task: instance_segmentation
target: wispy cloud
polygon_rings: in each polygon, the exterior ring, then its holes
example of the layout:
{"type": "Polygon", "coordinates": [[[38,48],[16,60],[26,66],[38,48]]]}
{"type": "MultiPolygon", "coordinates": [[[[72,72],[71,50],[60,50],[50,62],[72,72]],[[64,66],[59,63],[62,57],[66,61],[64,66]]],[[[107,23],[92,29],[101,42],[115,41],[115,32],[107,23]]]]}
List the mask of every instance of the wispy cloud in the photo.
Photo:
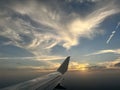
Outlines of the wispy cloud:
{"type": "Polygon", "coordinates": [[[112,34],[111,34],[106,42],[108,44],[116,32],[117,31],[112,31],[112,34]]]}
{"type": "Polygon", "coordinates": [[[0,57],[1,60],[4,60],[11,59],[9,60],[13,59],[18,60],[16,59],[25,60],[32,60],[30,59],[35,60],[41,61],[44,60],[48,60],[46,61],[51,60],[49,61],[54,60],[58,60],[65,59],[65,57],[59,56],[42,56],[38,57],[34,56],[36,57],[0,57]]]}
{"type": "Polygon", "coordinates": [[[58,62],[50,61],[53,60],[58,60],[59,61],[64,59],[58,58],[53,58],[53,57],[48,59],[48,57],[44,58],[46,57],[42,58],[41,56],[40,58],[32,57],[26,57],[20,58],[22,57],[17,57],[11,58],[13,57],[9,58],[11,57],[1,57],[0,60],[0,64],[1,62],[0,68],[14,68],[25,69],[29,68],[27,69],[37,69],[42,70],[46,69],[47,70],[52,70],[50,69],[54,70],[57,69],[60,65],[60,63],[58,62]]]}
{"type": "Polygon", "coordinates": [[[108,50],[101,50],[90,54],[84,55],[87,56],[96,55],[109,53],[120,54],[120,49],[113,49],[115,50],[111,49],[106,49],[108,50]]]}
{"type": "Polygon", "coordinates": [[[112,34],[111,34],[106,42],[108,44],[113,37],[115,35],[116,31],[120,25],[120,23],[119,21],[116,27],[115,26],[115,31],[112,31],[112,34]]]}
{"type": "Polygon", "coordinates": [[[71,61],[69,67],[70,70],[86,70],[89,65],[88,63],[83,63],[71,61]]]}
{"type": "Polygon", "coordinates": [[[118,29],[119,25],[120,27],[120,23],[119,21],[115,29],[118,29]]]}
{"type": "Polygon", "coordinates": [[[98,65],[103,66],[104,66],[108,69],[118,69],[119,68],[120,70],[120,67],[118,65],[120,62],[120,57],[117,58],[117,59],[110,61],[103,62],[98,64],[98,65]]]}
{"type": "Polygon", "coordinates": [[[61,45],[63,47],[67,49],[69,49],[73,46],[74,46],[78,45],[81,38],[86,38],[90,39],[94,37],[95,37],[96,34],[101,34],[102,30],[97,29],[102,22],[103,21],[109,16],[119,12],[120,11],[118,7],[112,2],[113,3],[106,3],[106,5],[105,6],[97,7],[97,4],[96,7],[97,9],[95,9],[83,17],[81,17],[79,13],[74,12],[68,13],[61,7],[64,7],[65,3],[66,2],[62,2],[59,5],[57,1],[50,3],[39,1],[39,2],[35,0],[31,0],[28,2],[27,0],[24,4],[20,2],[16,2],[11,5],[8,5],[9,8],[5,8],[1,11],[2,13],[0,19],[0,26],[2,31],[0,31],[0,35],[8,38],[11,40],[8,42],[4,42],[3,46],[4,45],[8,45],[10,44],[24,49],[30,52],[36,56],[37,57],[43,57],[45,56],[49,59],[48,55],[52,57],[51,52],[51,49],[57,45],[61,45]]]}

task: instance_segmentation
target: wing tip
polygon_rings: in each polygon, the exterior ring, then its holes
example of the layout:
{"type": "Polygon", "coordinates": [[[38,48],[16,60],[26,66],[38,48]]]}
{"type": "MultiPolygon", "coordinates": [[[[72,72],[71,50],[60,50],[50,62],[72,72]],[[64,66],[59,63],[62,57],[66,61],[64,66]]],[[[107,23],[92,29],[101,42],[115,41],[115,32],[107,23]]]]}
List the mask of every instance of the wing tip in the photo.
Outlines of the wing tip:
{"type": "Polygon", "coordinates": [[[68,56],[60,66],[57,70],[59,72],[63,74],[68,70],[69,60],[70,60],[70,56],[68,56]]]}

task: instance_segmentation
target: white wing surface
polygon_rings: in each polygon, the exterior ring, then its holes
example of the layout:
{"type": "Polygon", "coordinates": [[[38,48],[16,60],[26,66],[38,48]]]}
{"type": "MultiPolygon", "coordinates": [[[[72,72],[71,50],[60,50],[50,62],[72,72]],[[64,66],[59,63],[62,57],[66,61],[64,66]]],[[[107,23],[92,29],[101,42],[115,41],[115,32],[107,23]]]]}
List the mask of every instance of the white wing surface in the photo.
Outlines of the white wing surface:
{"type": "Polygon", "coordinates": [[[70,58],[71,57],[67,57],[65,60],[57,70],[58,71],[49,74],[42,77],[40,77],[27,81],[13,86],[2,89],[0,90],[52,90],[58,85],[60,85],[60,81],[61,82],[63,78],[63,74],[67,71],[70,58]]]}

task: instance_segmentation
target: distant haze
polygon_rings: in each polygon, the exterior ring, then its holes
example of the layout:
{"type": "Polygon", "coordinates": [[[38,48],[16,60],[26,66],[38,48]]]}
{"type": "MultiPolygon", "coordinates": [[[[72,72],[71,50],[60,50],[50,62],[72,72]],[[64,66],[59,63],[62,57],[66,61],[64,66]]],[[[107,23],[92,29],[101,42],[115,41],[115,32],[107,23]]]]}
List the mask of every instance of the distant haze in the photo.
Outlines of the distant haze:
{"type": "MultiPolygon", "coordinates": [[[[71,71],[67,72],[64,76],[64,81],[62,83],[67,89],[65,90],[120,90],[120,72],[117,70],[108,70],[106,71],[71,71]]],[[[12,85],[28,80],[32,79],[36,77],[45,75],[49,72],[28,72],[20,71],[16,73],[15,71],[12,71],[12,74],[8,74],[6,75],[0,76],[0,88],[1,88],[12,85]]]]}

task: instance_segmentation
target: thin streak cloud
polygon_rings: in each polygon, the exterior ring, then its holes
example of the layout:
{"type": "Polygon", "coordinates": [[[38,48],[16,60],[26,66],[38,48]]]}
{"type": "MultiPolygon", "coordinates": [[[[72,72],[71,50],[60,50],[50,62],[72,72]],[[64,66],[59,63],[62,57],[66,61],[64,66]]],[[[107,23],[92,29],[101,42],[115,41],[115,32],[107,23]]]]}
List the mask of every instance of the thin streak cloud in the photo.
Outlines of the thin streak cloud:
{"type": "Polygon", "coordinates": [[[117,30],[120,25],[120,23],[119,21],[116,27],[117,30]]]}
{"type": "Polygon", "coordinates": [[[120,54],[120,49],[116,49],[112,50],[113,49],[108,49],[106,50],[102,50],[89,54],[88,54],[84,56],[89,56],[96,55],[109,53],[120,54]]]}
{"type": "MultiPolygon", "coordinates": [[[[72,46],[76,46],[80,44],[80,42],[81,38],[85,38],[89,39],[93,38],[97,35],[100,35],[104,30],[97,29],[103,21],[108,17],[117,13],[120,12],[119,8],[114,4],[114,2],[107,3],[99,8],[96,3],[96,9],[93,9],[89,14],[89,12],[83,17],[82,17],[80,12],[73,12],[67,13],[62,7],[67,4],[64,2],[59,2],[62,4],[58,4],[58,1],[50,1],[54,3],[49,3],[43,2],[45,1],[30,0],[31,1],[26,1],[24,4],[19,2],[16,2],[11,5],[7,5],[7,9],[6,7],[2,10],[0,11],[2,12],[1,16],[5,16],[0,18],[0,27],[4,30],[0,32],[0,36],[6,37],[7,38],[11,40],[8,42],[4,42],[3,45],[13,45],[21,48],[26,50],[31,53],[36,57],[48,56],[52,56],[51,51],[54,47],[58,45],[61,46],[66,49],[71,49],[72,46]]],[[[75,9],[74,7],[71,8],[75,9]]]]}
{"type": "Polygon", "coordinates": [[[116,32],[117,31],[112,31],[112,34],[111,34],[106,42],[108,44],[116,32]]]}
{"type": "Polygon", "coordinates": [[[120,23],[119,21],[116,27],[115,26],[115,31],[112,31],[112,34],[111,34],[106,42],[108,45],[109,43],[113,37],[115,35],[116,31],[120,25],[120,23]]]}
{"type": "Polygon", "coordinates": [[[16,61],[17,59],[24,60],[32,60],[30,59],[34,60],[38,60],[40,61],[44,60],[48,61],[49,60],[60,60],[65,58],[66,57],[58,56],[42,56],[38,57],[34,56],[36,57],[0,57],[0,60],[15,59],[16,61]]]}

